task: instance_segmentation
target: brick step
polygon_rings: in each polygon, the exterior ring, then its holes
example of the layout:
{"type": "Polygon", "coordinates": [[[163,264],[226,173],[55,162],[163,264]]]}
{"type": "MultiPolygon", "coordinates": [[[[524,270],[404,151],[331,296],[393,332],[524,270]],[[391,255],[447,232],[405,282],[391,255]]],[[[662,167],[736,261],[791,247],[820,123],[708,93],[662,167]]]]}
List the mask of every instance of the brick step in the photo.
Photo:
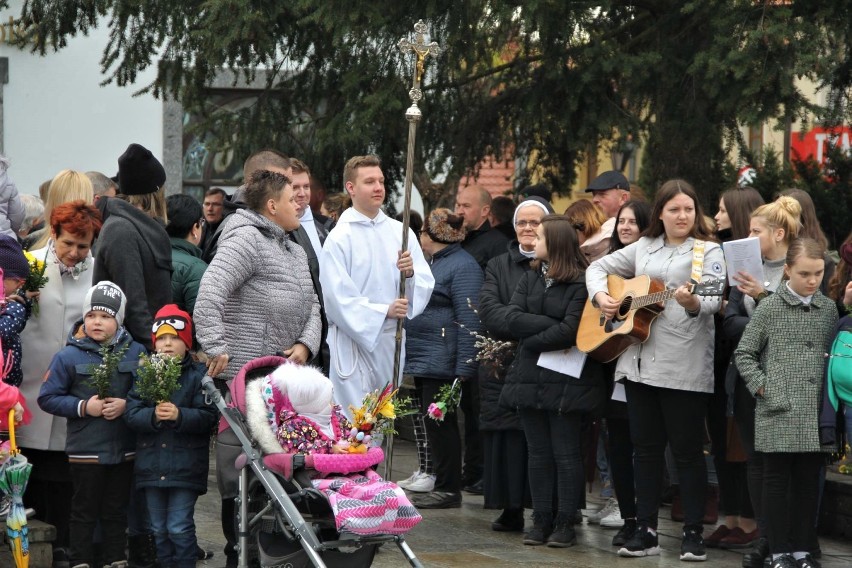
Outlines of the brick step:
{"type": "MultiPolygon", "coordinates": [[[[51,568],[53,555],[52,544],[56,537],[56,530],[54,526],[35,519],[30,519],[28,523],[29,531],[29,568],[51,568]]],[[[0,567],[15,567],[7,539],[5,522],[0,522],[0,567]]]]}

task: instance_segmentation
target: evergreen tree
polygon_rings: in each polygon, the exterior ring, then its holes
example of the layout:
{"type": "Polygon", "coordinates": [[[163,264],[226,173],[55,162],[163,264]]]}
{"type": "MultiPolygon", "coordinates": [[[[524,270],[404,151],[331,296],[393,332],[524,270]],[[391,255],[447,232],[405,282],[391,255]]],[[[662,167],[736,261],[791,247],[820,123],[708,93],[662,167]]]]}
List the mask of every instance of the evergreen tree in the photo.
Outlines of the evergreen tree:
{"type": "Polygon", "coordinates": [[[427,65],[414,181],[430,206],[449,203],[459,179],[487,156],[515,155],[521,168],[537,168],[556,192],[565,192],[574,180],[575,165],[591,150],[620,133],[634,132],[646,147],[641,182],[650,194],[665,178],[684,177],[696,185],[706,206],[715,206],[718,191],[726,185],[725,140],[738,125],[818,111],[795,86],[795,78],[809,77],[831,89],[834,115],[845,113],[852,77],[850,62],[852,0],[763,0],[635,0],[631,2],[565,2],[542,0],[430,0],[419,2],[304,0],[25,0],[22,18],[38,51],[64,47],[71,36],[89,31],[102,16],[109,16],[110,38],[101,60],[107,81],[133,85],[140,71],[155,64],[158,77],[143,90],[180,100],[187,108],[207,115],[205,125],[222,145],[231,145],[239,156],[259,147],[275,147],[304,159],[330,188],[341,187],[342,165],[350,155],[372,152],[382,156],[389,186],[403,178],[407,132],[404,115],[412,65],[395,47],[399,39],[410,35],[413,23],[421,17],[431,25],[432,38],[442,46],[445,55],[427,65]],[[206,87],[223,68],[249,79],[264,68],[268,86],[253,105],[229,114],[207,107],[206,87]]]}

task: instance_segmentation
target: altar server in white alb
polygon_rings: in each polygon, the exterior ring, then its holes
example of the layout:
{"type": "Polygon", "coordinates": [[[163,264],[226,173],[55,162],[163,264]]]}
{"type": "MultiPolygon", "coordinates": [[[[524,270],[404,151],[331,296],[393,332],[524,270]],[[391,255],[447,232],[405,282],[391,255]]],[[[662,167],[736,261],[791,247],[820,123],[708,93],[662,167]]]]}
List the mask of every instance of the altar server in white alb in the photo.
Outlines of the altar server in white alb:
{"type": "Polygon", "coordinates": [[[402,223],[390,218],[381,210],[385,197],[384,176],[377,156],[356,156],[349,160],[344,169],[345,188],[352,200],[352,206],[343,213],[325,241],[320,260],[320,275],[329,327],[327,342],[330,349],[331,366],[329,375],[334,384],[335,399],[347,416],[351,417],[349,406],[360,407],[366,393],[379,389],[392,380],[397,320],[417,317],[428,304],[434,285],[434,279],[415,235],[409,230],[408,251],[401,251],[402,223]],[[406,277],[405,298],[398,299],[401,273],[406,277]]]}

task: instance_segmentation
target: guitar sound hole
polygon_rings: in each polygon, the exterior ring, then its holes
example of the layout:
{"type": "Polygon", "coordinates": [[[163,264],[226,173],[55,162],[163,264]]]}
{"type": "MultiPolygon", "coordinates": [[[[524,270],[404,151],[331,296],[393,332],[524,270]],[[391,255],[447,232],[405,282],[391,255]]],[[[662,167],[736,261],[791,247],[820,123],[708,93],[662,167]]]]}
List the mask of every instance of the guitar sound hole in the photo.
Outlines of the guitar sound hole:
{"type": "Polygon", "coordinates": [[[626,318],[631,308],[633,300],[633,296],[626,296],[622,302],[617,313],[617,317],[620,321],[626,318]]]}

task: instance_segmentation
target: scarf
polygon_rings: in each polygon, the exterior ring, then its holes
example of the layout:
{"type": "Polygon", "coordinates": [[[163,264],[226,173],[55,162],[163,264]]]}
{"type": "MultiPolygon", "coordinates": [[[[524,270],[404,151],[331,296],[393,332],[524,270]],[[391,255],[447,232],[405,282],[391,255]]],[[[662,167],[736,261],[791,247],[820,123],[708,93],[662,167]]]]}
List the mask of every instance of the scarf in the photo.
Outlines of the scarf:
{"type": "Polygon", "coordinates": [[[80,275],[91,267],[92,263],[92,256],[90,251],[85,258],[72,267],[68,267],[64,263],[60,261],[56,253],[55,244],[53,239],[48,240],[48,254],[52,261],[54,263],[58,266],[61,276],[70,275],[75,281],[79,279],[80,275]]]}

